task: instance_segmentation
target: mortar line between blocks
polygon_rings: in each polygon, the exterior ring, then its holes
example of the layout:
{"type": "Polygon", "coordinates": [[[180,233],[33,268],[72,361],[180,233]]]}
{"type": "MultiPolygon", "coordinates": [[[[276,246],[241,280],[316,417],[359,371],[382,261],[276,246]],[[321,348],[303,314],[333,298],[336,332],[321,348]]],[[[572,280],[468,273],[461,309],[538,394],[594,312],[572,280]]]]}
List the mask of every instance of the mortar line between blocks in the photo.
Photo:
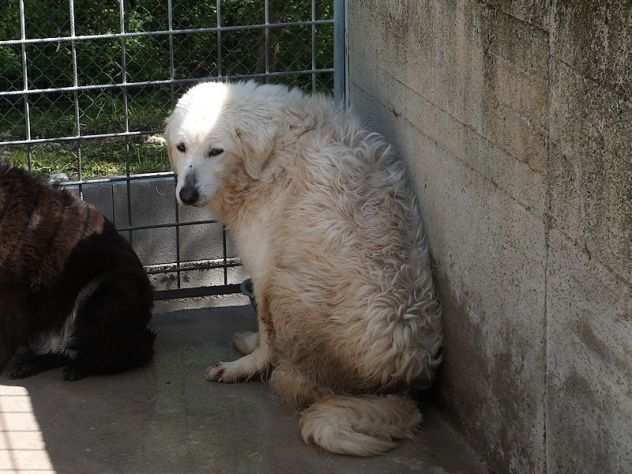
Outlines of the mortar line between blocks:
{"type": "Polygon", "coordinates": [[[552,41],[554,36],[549,33],[548,44],[549,49],[548,54],[547,74],[548,74],[546,102],[546,134],[547,138],[545,152],[545,175],[544,179],[545,191],[545,203],[543,216],[545,253],[544,260],[544,301],[543,316],[544,358],[543,415],[543,473],[548,474],[549,468],[549,444],[550,440],[548,431],[549,427],[549,356],[550,352],[549,345],[548,283],[550,244],[550,235],[552,224],[552,210],[551,161],[551,115],[553,66],[554,62],[552,41]]]}
{"type": "MultiPolygon", "coordinates": [[[[466,160],[449,149],[440,142],[434,137],[430,135],[409,119],[405,113],[399,118],[403,120],[418,133],[426,138],[439,148],[447,153],[462,165],[502,192],[510,199],[520,206],[523,210],[533,217],[540,219],[544,219],[544,213],[541,215],[534,211],[534,207],[522,201],[515,196],[507,189],[500,184],[495,180],[483,173],[466,160]]],[[[352,83],[351,86],[356,88],[366,95],[371,97],[386,111],[390,113],[390,107],[378,98],[371,96],[371,93],[356,83],[352,83]]],[[[470,127],[459,122],[463,126],[470,129],[481,138],[503,152],[502,148],[498,147],[493,143],[470,127]]],[[[546,202],[543,210],[545,211],[546,202]]]]}

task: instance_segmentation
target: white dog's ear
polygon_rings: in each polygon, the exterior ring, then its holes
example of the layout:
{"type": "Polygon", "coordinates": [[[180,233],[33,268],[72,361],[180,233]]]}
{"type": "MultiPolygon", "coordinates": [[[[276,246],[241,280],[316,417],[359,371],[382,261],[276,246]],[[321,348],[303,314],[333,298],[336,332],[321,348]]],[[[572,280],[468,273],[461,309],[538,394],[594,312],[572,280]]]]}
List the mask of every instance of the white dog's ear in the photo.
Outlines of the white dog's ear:
{"type": "Polygon", "coordinates": [[[250,127],[256,131],[247,131],[243,128],[236,128],[234,132],[239,151],[242,157],[245,169],[248,175],[253,179],[260,179],[273,154],[277,133],[275,127],[269,124],[258,124],[254,127],[250,127]]]}
{"type": "Polygon", "coordinates": [[[167,151],[167,155],[171,168],[174,169],[175,165],[174,157],[175,155],[175,144],[171,144],[171,143],[167,141],[166,144],[167,151]]]}

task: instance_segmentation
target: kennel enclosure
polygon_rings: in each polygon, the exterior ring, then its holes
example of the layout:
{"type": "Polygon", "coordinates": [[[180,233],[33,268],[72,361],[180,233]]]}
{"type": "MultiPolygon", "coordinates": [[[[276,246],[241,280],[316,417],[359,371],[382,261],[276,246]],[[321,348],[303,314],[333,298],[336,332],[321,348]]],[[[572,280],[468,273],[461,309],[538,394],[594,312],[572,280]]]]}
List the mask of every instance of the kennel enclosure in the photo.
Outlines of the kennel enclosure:
{"type": "Polygon", "coordinates": [[[70,1],[52,4],[44,0],[7,0],[0,8],[0,87],[0,158],[56,180],[97,206],[132,243],[156,286],[158,299],[214,295],[238,292],[243,275],[238,258],[224,228],[207,212],[179,207],[175,199],[173,175],[170,171],[161,133],[164,119],[182,92],[198,81],[252,79],[301,87],[306,90],[334,94],[338,100],[344,101],[344,0],[297,0],[285,2],[274,0],[230,0],[70,1]]]}

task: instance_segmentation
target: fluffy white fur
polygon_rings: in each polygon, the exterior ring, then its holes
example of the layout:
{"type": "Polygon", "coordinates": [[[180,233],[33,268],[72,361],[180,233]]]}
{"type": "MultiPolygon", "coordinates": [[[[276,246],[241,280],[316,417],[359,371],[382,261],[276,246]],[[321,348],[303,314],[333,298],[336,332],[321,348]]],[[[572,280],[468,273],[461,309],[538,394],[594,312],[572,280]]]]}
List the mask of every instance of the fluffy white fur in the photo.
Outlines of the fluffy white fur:
{"type": "Polygon", "coordinates": [[[236,334],[234,344],[245,355],[236,361],[215,363],[207,371],[207,379],[224,383],[245,380],[263,371],[271,371],[270,384],[279,395],[303,409],[300,423],[303,439],[333,452],[356,455],[375,455],[395,446],[395,440],[412,436],[421,416],[414,403],[406,398],[407,390],[416,383],[431,384],[439,363],[442,338],[440,309],[432,282],[429,253],[414,192],[408,180],[405,166],[380,136],[363,130],[349,114],[338,110],[330,99],[319,95],[307,96],[294,88],[250,83],[206,83],[195,86],[182,96],[167,122],[166,133],[170,159],[178,178],[177,192],[196,190],[196,206],[209,206],[233,234],[244,266],[253,279],[258,306],[259,333],[236,334]]]}

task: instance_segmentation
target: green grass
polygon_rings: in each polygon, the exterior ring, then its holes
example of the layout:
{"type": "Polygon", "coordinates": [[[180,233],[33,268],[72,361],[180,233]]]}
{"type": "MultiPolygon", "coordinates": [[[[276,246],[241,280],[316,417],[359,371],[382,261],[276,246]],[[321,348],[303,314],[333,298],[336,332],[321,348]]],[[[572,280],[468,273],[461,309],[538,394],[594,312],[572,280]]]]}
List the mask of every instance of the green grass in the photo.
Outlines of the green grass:
{"type": "MultiPolygon", "coordinates": [[[[165,171],[169,171],[169,166],[165,148],[160,145],[144,143],[131,143],[127,145],[119,141],[110,140],[83,144],[81,148],[81,179],[126,175],[129,166],[129,174],[134,174],[165,171]]],[[[79,157],[78,150],[63,144],[56,144],[37,145],[32,148],[32,169],[35,174],[46,176],[57,173],[64,173],[71,179],[75,180],[79,178],[79,157]]],[[[16,166],[28,167],[28,154],[26,149],[10,149],[1,154],[4,160],[16,166]]]]}
{"type": "MultiPolygon", "coordinates": [[[[170,170],[164,145],[146,142],[146,135],[132,138],[114,138],[83,141],[79,144],[72,142],[37,144],[31,146],[32,170],[37,175],[50,175],[56,173],[64,173],[71,179],[76,180],[81,175],[81,179],[126,175],[128,170],[132,174],[155,172],[170,170]],[[80,173],[79,158],[81,156],[81,174],[80,173]]],[[[103,94],[96,97],[80,118],[81,135],[101,134],[124,131],[124,114],[118,98],[103,94]]],[[[66,102],[58,101],[52,107],[32,110],[31,133],[34,138],[50,138],[75,135],[74,108],[66,102]]],[[[159,130],[170,106],[169,101],[155,94],[149,96],[129,97],[129,129],[135,131],[159,130]]],[[[28,148],[24,146],[0,148],[0,159],[16,166],[28,167],[28,148]]],[[[0,121],[0,138],[19,139],[25,137],[25,131],[21,122],[11,124],[0,121]]],[[[12,119],[14,114],[0,114],[6,121],[12,119]]]]}

